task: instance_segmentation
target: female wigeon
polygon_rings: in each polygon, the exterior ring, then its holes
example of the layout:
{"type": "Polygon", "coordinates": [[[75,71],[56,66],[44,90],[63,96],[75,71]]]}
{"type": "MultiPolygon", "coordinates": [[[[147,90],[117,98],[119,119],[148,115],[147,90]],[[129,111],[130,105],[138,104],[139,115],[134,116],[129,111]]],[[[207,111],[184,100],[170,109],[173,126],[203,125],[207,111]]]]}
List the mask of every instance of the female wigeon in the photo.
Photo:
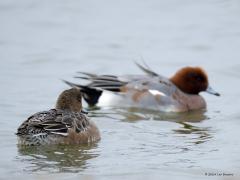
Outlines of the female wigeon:
{"type": "Polygon", "coordinates": [[[20,145],[35,145],[58,144],[79,144],[92,142],[96,141],[100,139],[100,134],[98,129],[94,123],[90,120],[82,110],[82,104],[81,100],[82,98],[80,90],[76,88],[73,88],[68,90],[63,91],[58,98],[55,109],[39,112],[31,116],[25,121],[21,124],[17,131],[18,139],[20,145]]]}
{"type": "Polygon", "coordinates": [[[84,77],[76,77],[87,80],[91,82],[86,85],[80,85],[65,81],[68,85],[80,88],[87,103],[91,106],[95,105],[104,106],[136,107],[156,110],[168,112],[182,112],[192,110],[201,109],[206,107],[206,103],[203,97],[198,94],[203,91],[219,96],[221,95],[216,92],[209,86],[207,74],[201,67],[186,67],[179,70],[169,79],[154,72],[148,67],[144,67],[138,64],[137,64],[147,75],[128,75],[122,76],[102,75],[98,75],[87,73],[82,73],[84,77]]]}

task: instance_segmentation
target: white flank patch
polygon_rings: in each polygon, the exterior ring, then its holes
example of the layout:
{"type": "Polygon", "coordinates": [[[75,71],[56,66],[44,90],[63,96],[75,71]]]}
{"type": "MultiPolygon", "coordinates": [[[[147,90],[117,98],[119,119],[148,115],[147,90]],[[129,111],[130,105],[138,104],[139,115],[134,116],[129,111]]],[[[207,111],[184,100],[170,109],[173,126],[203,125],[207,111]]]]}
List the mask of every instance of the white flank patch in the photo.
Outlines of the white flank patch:
{"type": "Polygon", "coordinates": [[[118,103],[120,99],[120,97],[119,97],[113,93],[112,92],[104,91],[103,92],[100,98],[99,99],[99,100],[97,104],[97,105],[102,106],[110,106],[118,104],[118,103]]]}
{"type": "Polygon", "coordinates": [[[158,95],[162,96],[166,96],[167,95],[157,90],[151,90],[150,88],[149,92],[155,96],[158,95]]]}

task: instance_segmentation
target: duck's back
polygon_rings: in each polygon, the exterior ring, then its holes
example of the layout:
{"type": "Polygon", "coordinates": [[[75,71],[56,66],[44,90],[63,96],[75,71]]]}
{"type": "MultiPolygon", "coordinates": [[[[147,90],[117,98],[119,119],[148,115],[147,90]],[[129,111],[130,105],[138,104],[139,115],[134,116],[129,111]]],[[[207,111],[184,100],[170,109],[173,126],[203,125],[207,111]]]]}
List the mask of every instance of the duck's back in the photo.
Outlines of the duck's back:
{"type": "Polygon", "coordinates": [[[64,110],[56,109],[50,109],[52,110],[39,112],[31,116],[25,121],[21,124],[16,133],[19,138],[19,144],[26,145],[54,144],[76,144],[85,143],[98,140],[100,137],[99,132],[97,128],[93,122],[88,119],[86,115],[80,112],[73,112],[64,110]]]}

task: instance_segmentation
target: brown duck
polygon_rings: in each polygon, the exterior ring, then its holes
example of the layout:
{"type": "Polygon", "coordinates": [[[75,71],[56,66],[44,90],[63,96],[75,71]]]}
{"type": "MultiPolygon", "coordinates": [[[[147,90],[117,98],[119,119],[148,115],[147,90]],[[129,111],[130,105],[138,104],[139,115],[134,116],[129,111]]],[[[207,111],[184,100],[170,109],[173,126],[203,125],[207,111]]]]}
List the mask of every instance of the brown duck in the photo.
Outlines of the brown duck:
{"type": "Polygon", "coordinates": [[[18,141],[19,145],[38,145],[61,144],[80,144],[94,142],[100,140],[100,133],[97,127],[94,122],[90,120],[82,110],[82,98],[80,90],[76,88],[71,88],[71,89],[63,91],[58,98],[55,109],[39,112],[31,116],[25,121],[21,124],[17,131],[18,141]]]}

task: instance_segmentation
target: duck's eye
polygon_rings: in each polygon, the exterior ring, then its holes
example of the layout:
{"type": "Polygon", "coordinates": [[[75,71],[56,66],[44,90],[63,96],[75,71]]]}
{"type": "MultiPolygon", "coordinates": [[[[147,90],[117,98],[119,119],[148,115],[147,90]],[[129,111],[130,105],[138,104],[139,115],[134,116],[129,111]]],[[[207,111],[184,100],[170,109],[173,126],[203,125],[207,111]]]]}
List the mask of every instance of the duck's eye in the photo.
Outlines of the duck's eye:
{"type": "Polygon", "coordinates": [[[203,80],[204,82],[204,77],[198,74],[194,73],[190,73],[189,72],[188,77],[196,81],[202,82],[203,80]]]}
{"type": "Polygon", "coordinates": [[[196,76],[196,80],[199,81],[204,81],[204,78],[201,76],[196,76]]]}

